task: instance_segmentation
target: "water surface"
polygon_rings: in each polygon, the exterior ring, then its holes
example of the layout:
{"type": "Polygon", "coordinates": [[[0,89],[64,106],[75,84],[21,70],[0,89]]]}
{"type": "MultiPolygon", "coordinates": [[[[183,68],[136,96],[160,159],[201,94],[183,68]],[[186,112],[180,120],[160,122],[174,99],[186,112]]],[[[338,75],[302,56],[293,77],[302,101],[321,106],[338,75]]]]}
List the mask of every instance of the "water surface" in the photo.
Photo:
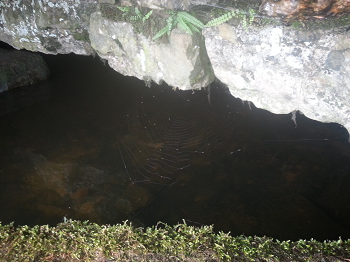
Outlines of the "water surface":
{"type": "Polygon", "coordinates": [[[57,224],[65,218],[84,219],[99,223],[119,223],[127,219],[138,226],[153,225],[160,220],[172,224],[184,221],[194,225],[214,224],[216,230],[229,231],[233,234],[262,235],[284,239],[314,238],[321,239],[350,238],[350,194],[348,189],[350,184],[350,149],[347,131],[338,124],[325,124],[310,120],[301,114],[297,114],[297,128],[291,119],[292,115],[274,115],[231,96],[218,83],[212,86],[209,100],[206,90],[190,91],[180,91],[164,85],[148,87],[136,78],[120,76],[97,58],[69,55],[45,56],[52,73],[51,79],[39,85],[37,95],[28,95],[25,89],[0,95],[1,105],[7,108],[7,113],[0,115],[0,221],[7,223],[14,221],[18,224],[57,224]]]}

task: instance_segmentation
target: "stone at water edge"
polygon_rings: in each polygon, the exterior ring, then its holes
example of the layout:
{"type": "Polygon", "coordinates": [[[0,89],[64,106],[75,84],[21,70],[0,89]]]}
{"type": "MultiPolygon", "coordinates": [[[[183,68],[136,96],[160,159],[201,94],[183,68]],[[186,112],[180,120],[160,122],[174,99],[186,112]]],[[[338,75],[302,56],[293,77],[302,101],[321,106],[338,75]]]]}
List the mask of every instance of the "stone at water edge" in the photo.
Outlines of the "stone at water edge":
{"type": "Polygon", "coordinates": [[[12,89],[36,83],[47,79],[50,73],[48,68],[45,62],[42,57],[38,54],[22,51],[2,49],[0,47],[0,92],[6,91],[12,89]]]}

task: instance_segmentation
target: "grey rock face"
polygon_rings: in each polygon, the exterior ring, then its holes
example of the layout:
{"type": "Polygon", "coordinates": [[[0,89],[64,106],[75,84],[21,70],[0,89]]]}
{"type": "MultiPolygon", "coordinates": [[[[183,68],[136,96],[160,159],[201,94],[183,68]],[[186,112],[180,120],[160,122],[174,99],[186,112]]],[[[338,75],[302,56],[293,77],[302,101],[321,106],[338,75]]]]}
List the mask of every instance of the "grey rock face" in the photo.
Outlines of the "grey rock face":
{"type": "Polygon", "coordinates": [[[349,32],[337,33],[326,31],[299,31],[289,27],[279,26],[267,26],[259,29],[251,27],[247,31],[240,27],[234,27],[227,24],[223,24],[217,27],[204,29],[204,33],[207,50],[216,76],[229,87],[230,91],[233,95],[242,99],[252,101],[256,106],[278,114],[291,112],[295,110],[299,110],[308,117],[323,122],[334,122],[342,124],[350,131],[350,106],[349,102],[350,88],[350,51],[349,32]]]}
{"type": "Polygon", "coordinates": [[[90,38],[92,47],[96,50],[100,57],[106,59],[111,67],[124,75],[133,76],[146,81],[152,80],[157,83],[159,83],[164,80],[167,84],[181,89],[198,88],[204,87],[208,85],[215,79],[205,49],[203,37],[199,34],[191,35],[187,34],[183,30],[175,29],[170,33],[168,41],[154,41],[149,37],[135,31],[132,25],[128,23],[109,20],[101,16],[101,12],[96,12],[91,15],[90,30],[90,38]]]}
{"type": "MultiPolygon", "coordinates": [[[[175,30],[170,35],[170,44],[160,44],[136,32],[131,24],[106,19],[102,17],[98,11],[102,3],[111,3],[110,1],[76,0],[55,1],[43,0],[35,1],[5,0],[0,3],[0,39],[16,48],[52,54],[59,54],[74,53],[84,55],[90,55],[96,52],[103,58],[108,60],[110,66],[122,74],[138,77],[147,81],[154,80],[157,84],[164,80],[170,85],[183,89],[194,88],[200,88],[209,84],[214,78],[205,49],[204,38],[199,34],[191,36],[180,30],[175,30]]],[[[150,1],[137,1],[137,5],[150,6],[158,5],[162,8],[170,8],[188,3],[190,1],[150,1]],[[161,4],[166,2],[168,6],[161,4]]],[[[133,4],[136,1],[128,1],[133,4]]]]}
{"type": "Polygon", "coordinates": [[[14,88],[36,83],[43,80],[47,79],[49,74],[49,70],[47,66],[42,57],[38,54],[22,51],[0,49],[0,92],[6,91],[14,88]]]}
{"type": "Polygon", "coordinates": [[[88,34],[87,29],[91,12],[96,11],[96,1],[84,0],[76,0],[54,1],[46,0],[30,1],[8,0],[2,0],[0,3],[0,40],[5,42],[11,45],[17,49],[23,49],[51,54],[59,54],[74,53],[84,55],[90,55],[94,53],[88,42],[88,34]]]}

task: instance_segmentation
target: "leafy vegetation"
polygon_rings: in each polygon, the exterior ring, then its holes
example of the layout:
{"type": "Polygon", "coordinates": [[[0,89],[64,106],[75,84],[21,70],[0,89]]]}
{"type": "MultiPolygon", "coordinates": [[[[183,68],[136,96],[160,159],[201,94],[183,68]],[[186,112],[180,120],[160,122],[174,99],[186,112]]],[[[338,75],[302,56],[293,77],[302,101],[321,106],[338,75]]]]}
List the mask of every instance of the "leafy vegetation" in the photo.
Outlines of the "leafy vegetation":
{"type": "Polygon", "coordinates": [[[350,258],[350,240],[343,240],[319,242],[315,240],[281,241],[266,237],[239,236],[235,237],[223,232],[215,233],[212,226],[195,227],[184,224],[171,226],[161,223],[149,228],[135,228],[127,223],[112,225],[98,225],[93,223],[68,220],[54,227],[45,226],[36,226],[32,227],[24,226],[15,228],[12,224],[8,225],[0,225],[0,261],[7,261],[136,261],[252,261],[341,261],[350,258]]]}
{"type": "Polygon", "coordinates": [[[101,10],[102,16],[109,20],[113,21],[122,22],[126,22],[132,24],[134,30],[138,33],[142,33],[143,35],[151,37],[157,33],[161,27],[160,23],[164,18],[154,15],[155,11],[148,8],[142,7],[123,7],[115,5],[101,4],[101,10]]]}
{"type": "Polygon", "coordinates": [[[211,20],[204,25],[201,21],[191,14],[184,11],[177,11],[179,12],[171,11],[168,12],[172,15],[167,19],[167,25],[158,32],[153,38],[153,40],[157,39],[165,34],[169,35],[173,28],[177,25],[181,28],[188,33],[192,35],[196,32],[200,33],[204,27],[208,27],[217,26],[226,22],[235,16],[241,19],[244,29],[247,30],[248,26],[251,25],[254,19],[255,11],[250,9],[247,15],[243,13],[238,10],[233,10],[225,13],[218,17],[211,20]]]}
{"type": "Polygon", "coordinates": [[[153,10],[150,11],[145,15],[142,14],[138,7],[136,7],[133,9],[132,9],[129,7],[119,7],[117,8],[123,12],[123,19],[128,13],[130,18],[130,19],[135,21],[138,20],[142,20],[144,22],[150,17],[153,12],[153,10]],[[131,13],[132,11],[130,10],[134,10],[135,15],[132,15],[131,13]]]}
{"type": "Polygon", "coordinates": [[[241,19],[244,29],[247,30],[247,27],[252,24],[253,20],[254,20],[255,12],[254,10],[250,9],[247,15],[243,13],[238,10],[234,10],[227,12],[226,12],[222,15],[209,21],[205,26],[206,27],[208,27],[217,26],[226,22],[236,16],[237,17],[241,19]]]}
{"type": "Polygon", "coordinates": [[[204,24],[199,20],[190,14],[186,12],[182,11],[177,12],[173,11],[169,11],[170,15],[167,19],[167,25],[156,34],[153,38],[154,41],[156,39],[167,33],[169,35],[173,28],[177,25],[181,28],[188,33],[192,35],[194,31],[195,32],[199,32],[204,28],[204,24]]]}
{"type": "Polygon", "coordinates": [[[206,27],[217,26],[228,21],[234,17],[241,21],[244,29],[246,30],[252,23],[256,15],[254,9],[249,9],[248,13],[237,9],[231,10],[224,10],[220,9],[213,13],[219,14],[219,17],[214,18],[205,24],[197,18],[197,14],[184,11],[168,11],[164,14],[169,17],[165,19],[163,15],[158,16],[152,15],[154,11],[147,8],[129,7],[124,7],[118,6],[116,11],[113,5],[101,5],[101,9],[102,13],[106,18],[118,21],[120,20],[132,23],[137,32],[150,33],[147,31],[153,31],[156,27],[157,33],[151,38],[154,40],[159,38],[165,35],[169,35],[174,28],[179,27],[187,33],[192,35],[195,33],[200,33],[206,27]]]}

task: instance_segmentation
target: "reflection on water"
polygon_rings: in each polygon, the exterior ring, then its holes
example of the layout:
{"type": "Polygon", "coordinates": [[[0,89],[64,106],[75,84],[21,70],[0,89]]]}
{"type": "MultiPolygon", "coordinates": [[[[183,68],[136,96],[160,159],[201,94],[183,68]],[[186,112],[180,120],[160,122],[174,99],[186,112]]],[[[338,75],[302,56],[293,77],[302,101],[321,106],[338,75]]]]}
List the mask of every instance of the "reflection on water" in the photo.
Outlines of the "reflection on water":
{"type": "MultiPolygon", "coordinates": [[[[348,188],[350,184],[350,148],[346,130],[338,125],[317,123],[298,113],[296,129],[290,115],[274,115],[227,95],[224,89],[213,85],[209,102],[206,91],[177,91],[165,86],[148,88],[142,82],[129,77],[122,77],[95,58],[68,56],[46,56],[53,76],[44,84],[50,88],[49,96],[38,96],[36,104],[21,102],[8,113],[0,116],[0,221],[7,223],[14,221],[19,224],[54,224],[62,221],[64,216],[74,219],[86,219],[99,223],[116,223],[129,219],[137,225],[151,225],[160,220],[172,224],[184,220],[195,225],[214,224],[217,230],[230,231],[234,234],[265,235],[282,239],[314,238],[319,239],[350,238],[350,194],[348,188]]],[[[22,101],[24,96],[11,94],[22,101]]],[[[27,99],[33,102],[33,96],[27,99]]]]}

